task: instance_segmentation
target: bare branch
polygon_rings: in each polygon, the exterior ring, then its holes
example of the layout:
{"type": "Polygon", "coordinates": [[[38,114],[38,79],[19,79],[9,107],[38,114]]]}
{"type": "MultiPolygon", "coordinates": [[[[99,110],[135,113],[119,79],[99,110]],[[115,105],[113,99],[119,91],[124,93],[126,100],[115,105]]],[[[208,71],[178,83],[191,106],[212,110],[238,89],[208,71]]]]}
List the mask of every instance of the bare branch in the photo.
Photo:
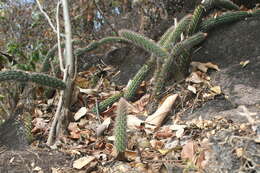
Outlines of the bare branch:
{"type": "MultiPolygon", "coordinates": [[[[36,0],[38,6],[40,10],[43,14],[47,20],[49,24],[55,33],[57,33],[57,31],[54,26],[49,16],[48,15],[43,9],[39,1],[40,0],[36,0]]],[[[60,35],[64,37],[64,34],[62,34],[60,35]]]]}

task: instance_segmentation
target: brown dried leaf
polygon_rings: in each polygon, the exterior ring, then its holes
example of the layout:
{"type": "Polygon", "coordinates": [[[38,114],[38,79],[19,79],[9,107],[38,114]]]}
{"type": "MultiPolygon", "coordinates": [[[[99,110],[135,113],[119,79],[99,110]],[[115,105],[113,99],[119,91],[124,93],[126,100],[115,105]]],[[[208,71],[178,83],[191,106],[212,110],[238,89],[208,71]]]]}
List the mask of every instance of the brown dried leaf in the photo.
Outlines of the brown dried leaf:
{"type": "Polygon", "coordinates": [[[88,111],[86,107],[82,107],[75,113],[74,118],[74,120],[77,121],[84,116],[87,112],[88,111]]]}
{"type": "Polygon", "coordinates": [[[178,96],[178,94],[173,94],[175,95],[172,95],[166,98],[162,105],[161,105],[155,113],[147,117],[147,119],[145,121],[146,123],[151,124],[157,127],[161,126],[161,124],[171,110],[172,109],[172,105],[173,105],[178,96]]]}
{"type": "Polygon", "coordinates": [[[86,156],[88,157],[83,157],[74,161],[73,164],[73,168],[77,169],[81,169],[86,166],[91,162],[96,159],[94,158],[96,157],[90,156],[86,156]]]}
{"type": "Polygon", "coordinates": [[[192,161],[198,148],[198,147],[197,143],[193,141],[190,141],[184,145],[181,153],[181,158],[184,160],[188,159],[188,160],[192,161]]]}

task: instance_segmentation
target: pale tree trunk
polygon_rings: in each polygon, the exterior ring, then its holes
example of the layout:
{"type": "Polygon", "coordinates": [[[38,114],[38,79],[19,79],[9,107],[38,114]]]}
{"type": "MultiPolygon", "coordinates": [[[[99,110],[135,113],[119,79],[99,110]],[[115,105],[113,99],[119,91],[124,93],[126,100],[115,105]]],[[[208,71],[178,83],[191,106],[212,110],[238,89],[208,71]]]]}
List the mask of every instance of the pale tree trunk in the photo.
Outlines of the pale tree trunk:
{"type": "Polygon", "coordinates": [[[60,99],[59,102],[52,125],[47,142],[48,145],[52,145],[59,137],[61,132],[62,133],[63,133],[68,124],[69,116],[69,108],[71,103],[71,99],[73,91],[73,83],[74,77],[76,73],[75,69],[76,69],[75,65],[76,63],[72,53],[72,44],[71,39],[72,41],[71,28],[68,4],[67,0],[62,0],[63,13],[64,19],[65,29],[66,53],[64,58],[65,60],[65,64],[64,77],[63,79],[66,83],[66,89],[63,91],[61,91],[60,99]]]}

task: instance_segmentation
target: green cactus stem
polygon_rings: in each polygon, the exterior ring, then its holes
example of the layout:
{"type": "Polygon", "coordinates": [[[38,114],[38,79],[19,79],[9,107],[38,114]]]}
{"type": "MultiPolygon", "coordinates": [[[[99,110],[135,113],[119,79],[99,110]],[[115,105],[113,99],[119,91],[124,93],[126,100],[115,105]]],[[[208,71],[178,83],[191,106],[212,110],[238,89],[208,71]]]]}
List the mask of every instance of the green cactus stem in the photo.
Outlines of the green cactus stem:
{"type": "Polygon", "coordinates": [[[232,1],[228,0],[204,0],[202,1],[202,5],[204,5],[207,10],[214,8],[224,8],[230,10],[239,10],[239,6],[233,3],[232,1]]]}
{"type": "Polygon", "coordinates": [[[127,106],[126,101],[122,98],[121,98],[118,105],[117,109],[117,113],[115,127],[114,134],[115,132],[115,147],[118,153],[122,153],[125,152],[127,145],[127,110],[127,106]]]}
{"type": "Polygon", "coordinates": [[[181,78],[184,78],[186,74],[183,74],[183,68],[186,68],[188,63],[190,63],[189,59],[185,59],[190,56],[184,56],[180,57],[180,55],[190,54],[189,53],[191,48],[200,43],[205,39],[207,34],[200,32],[196,34],[179,43],[175,45],[169,58],[165,59],[165,63],[164,61],[161,71],[159,73],[157,80],[155,81],[155,85],[153,89],[152,94],[151,96],[152,100],[149,106],[148,111],[149,114],[154,112],[156,109],[158,105],[161,98],[161,93],[163,92],[168,76],[168,74],[172,71],[174,71],[174,78],[177,80],[181,80],[181,78]]]}
{"type": "Polygon", "coordinates": [[[188,28],[188,35],[190,36],[197,32],[199,28],[202,18],[205,12],[204,6],[202,5],[198,5],[194,11],[190,24],[188,28]]]}
{"type": "Polygon", "coordinates": [[[33,82],[42,85],[47,86],[58,89],[64,89],[66,88],[66,84],[61,80],[57,78],[55,78],[45,74],[36,73],[32,73],[21,71],[12,70],[8,71],[0,72],[0,82],[10,80],[21,82],[33,82]]]}
{"type": "Polygon", "coordinates": [[[141,67],[141,68],[136,74],[130,83],[126,90],[124,94],[124,98],[127,100],[133,101],[134,98],[137,90],[140,85],[147,75],[148,74],[151,67],[148,65],[146,64],[141,67]]]}
{"type": "Polygon", "coordinates": [[[219,16],[215,17],[213,17],[209,18],[202,22],[201,27],[200,25],[200,30],[203,32],[207,32],[212,29],[220,25],[231,23],[245,19],[247,17],[253,16],[252,15],[252,13],[244,11],[238,11],[236,12],[227,12],[219,16]]]}
{"type": "MultiPolygon", "coordinates": [[[[103,112],[104,111],[110,106],[111,106],[116,102],[123,96],[123,92],[120,92],[120,93],[113,95],[109,97],[103,101],[98,104],[98,108],[99,112],[103,112]]],[[[94,114],[95,113],[97,113],[97,109],[95,106],[93,109],[94,114]]]]}
{"type": "Polygon", "coordinates": [[[119,31],[119,35],[125,38],[130,42],[131,42],[136,45],[142,48],[150,53],[156,55],[154,56],[159,57],[164,58],[169,56],[168,52],[163,48],[161,47],[152,40],[138,33],[133,32],[133,31],[123,29],[119,31]]]}
{"type": "Polygon", "coordinates": [[[57,78],[49,76],[50,75],[45,74],[35,73],[31,73],[30,78],[31,81],[38,84],[45,86],[47,86],[53,88],[60,89],[62,90],[66,88],[66,84],[61,80],[57,78]]]}
{"type": "Polygon", "coordinates": [[[115,42],[123,43],[127,43],[129,42],[125,39],[121,37],[106,37],[97,41],[95,41],[91,43],[86,47],[84,48],[80,48],[75,51],[76,56],[80,56],[86,53],[94,50],[105,44],[112,43],[117,43],[115,42]]]}
{"type": "Polygon", "coordinates": [[[28,82],[30,80],[30,76],[27,72],[12,70],[10,71],[6,71],[0,72],[0,82],[5,81],[12,80],[22,82],[28,82]]]}
{"type": "Polygon", "coordinates": [[[187,26],[190,24],[192,17],[193,16],[189,14],[184,17],[178,22],[177,26],[173,26],[168,29],[163,35],[158,42],[159,45],[166,48],[168,50],[180,40],[181,34],[185,32],[187,30],[187,26]]]}

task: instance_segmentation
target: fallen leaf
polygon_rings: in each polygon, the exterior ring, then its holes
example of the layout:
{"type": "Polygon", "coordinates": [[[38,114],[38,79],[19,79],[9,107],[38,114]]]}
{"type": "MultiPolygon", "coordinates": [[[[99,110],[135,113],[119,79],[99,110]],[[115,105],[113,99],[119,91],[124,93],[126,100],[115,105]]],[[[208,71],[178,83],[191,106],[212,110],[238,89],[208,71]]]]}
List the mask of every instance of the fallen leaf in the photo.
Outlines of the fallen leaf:
{"type": "Polygon", "coordinates": [[[75,113],[74,118],[74,120],[77,121],[84,116],[87,112],[87,108],[86,107],[82,107],[75,113]]]}
{"type": "Polygon", "coordinates": [[[181,128],[177,130],[175,135],[176,135],[177,138],[181,138],[183,136],[184,132],[184,128],[181,128]]]}
{"type": "Polygon", "coordinates": [[[111,123],[111,118],[109,117],[110,118],[106,118],[103,122],[103,123],[98,126],[96,132],[97,136],[101,136],[106,129],[108,128],[111,123]]]}
{"type": "Polygon", "coordinates": [[[147,117],[147,119],[145,121],[146,123],[154,125],[156,127],[162,126],[161,125],[161,124],[171,110],[172,108],[172,106],[176,100],[178,96],[178,94],[173,94],[175,95],[172,95],[166,98],[164,102],[162,104],[157,110],[155,113],[147,117]]]}
{"type": "Polygon", "coordinates": [[[188,85],[188,90],[194,93],[194,94],[198,93],[196,91],[196,88],[190,85],[188,85]]]}
{"type": "Polygon", "coordinates": [[[134,160],[132,161],[136,160],[136,159],[138,156],[138,152],[134,151],[127,150],[123,153],[125,153],[125,158],[126,156],[127,160],[131,161],[129,160],[134,160]]]}
{"type": "Polygon", "coordinates": [[[190,141],[184,145],[181,153],[181,158],[184,160],[189,159],[187,160],[193,161],[193,159],[198,148],[198,147],[197,143],[193,141],[190,141]]]}
{"type": "Polygon", "coordinates": [[[87,89],[79,88],[79,91],[82,93],[84,93],[88,95],[94,95],[98,94],[98,90],[96,89],[87,89]]]}
{"type": "Polygon", "coordinates": [[[205,73],[207,72],[209,68],[212,69],[219,71],[220,71],[220,70],[217,65],[214,64],[210,62],[205,63],[197,62],[193,61],[192,63],[191,61],[191,65],[193,69],[193,71],[198,70],[199,70],[205,73]]]}
{"type": "Polygon", "coordinates": [[[242,157],[244,154],[244,149],[240,147],[241,148],[236,148],[235,150],[237,157],[242,157]]]}
{"type": "Polygon", "coordinates": [[[251,62],[248,60],[245,61],[241,61],[240,64],[243,68],[251,62]]]}
{"type": "Polygon", "coordinates": [[[83,157],[74,161],[73,164],[73,168],[77,169],[81,169],[87,165],[95,159],[95,157],[91,156],[86,156],[88,157],[83,157]]]}
{"type": "Polygon", "coordinates": [[[138,129],[138,127],[143,126],[141,125],[145,122],[134,115],[128,115],[127,118],[127,127],[130,129],[138,129]]]}
{"type": "Polygon", "coordinates": [[[159,152],[163,155],[165,155],[171,151],[173,150],[170,149],[158,149],[159,152]]]}
{"type": "Polygon", "coordinates": [[[41,118],[35,118],[32,122],[34,126],[33,130],[32,128],[32,133],[34,133],[38,131],[44,130],[44,132],[47,128],[48,127],[47,122],[45,119],[41,118]]]}
{"type": "Polygon", "coordinates": [[[217,94],[221,94],[222,92],[220,86],[213,86],[215,87],[211,87],[210,90],[217,94]]]}
{"type": "Polygon", "coordinates": [[[189,75],[190,76],[186,78],[186,81],[189,82],[196,83],[197,84],[205,82],[204,81],[204,79],[199,76],[198,73],[194,72],[193,72],[189,75]]]}

